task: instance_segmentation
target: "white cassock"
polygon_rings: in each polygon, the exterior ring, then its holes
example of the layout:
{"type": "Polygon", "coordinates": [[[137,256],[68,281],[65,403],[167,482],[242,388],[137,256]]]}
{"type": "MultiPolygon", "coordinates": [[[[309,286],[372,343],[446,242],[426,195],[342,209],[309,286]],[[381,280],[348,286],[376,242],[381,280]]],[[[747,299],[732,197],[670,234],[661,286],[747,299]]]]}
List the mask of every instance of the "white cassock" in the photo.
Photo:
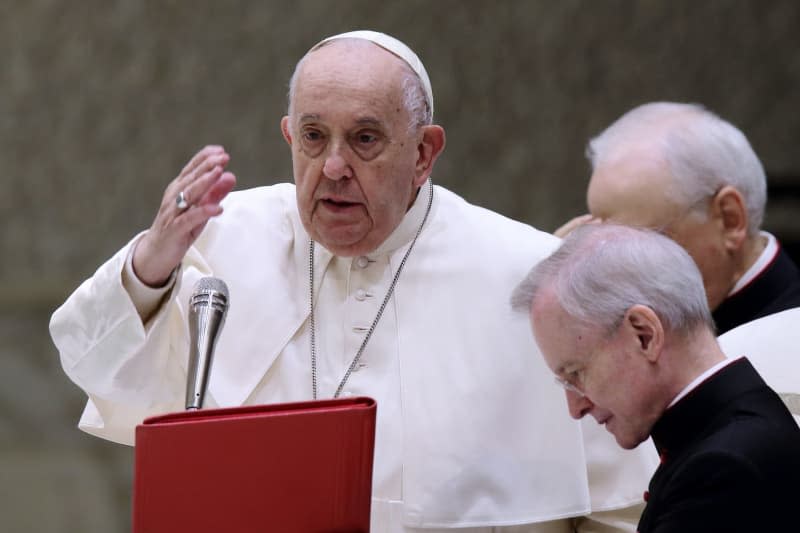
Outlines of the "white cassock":
{"type": "MultiPolygon", "coordinates": [[[[528,270],[558,245],[557,238],[468,203],[448,190],[436,186],[432,210],[362,358],[363,365],[347,380],[343,395],[368,395],[378,401],[372,518],[373,532],[399,533],[414,528],[469,527],[480,533],[500,530],[534,532],[566,531],[565,519],[549,525],[515,526],[637,505],[658,460],[649,442],[634,451],[620,450],[610,435],[591,424],[591,446],[585,446],[581,425],[569,418],[563,392],[557,388],[532,339],[526,315],[510,311],[509,295],[528,270]],[[604,466],[592,468],[596,458],[604,466]]],[[[188,348],[187,303],[196,281],[205,276],[221,277],[230,289],[230,307],[218,342],[207,398],[207,406],[234,406],[304,400],[311,398],[309,339],[309,240],[297,213],[294,185],[285,184],[232,193],[224,200],[225,214],[211,221],[184,259],[174,284],[159,293],[132,280],[126,266],[134,240],[107,262],[54,313],[50,328],[66,372],[90,397],[79,427],[95,435],[133,445],[135,425],[149,415],[183,409],[188,348]],[[142,323],[142,306],[155,309],[142,323]]],[[[320,398],[331,397],[360,344],[423,217],[430,193],[427,184],[397,230],[373,253],[353,258],[335,257],[317,243],[315,256],[316,336],[320,398]]],[[[636,515],[623,529],[634,531],[636,515]]]]}
{"type": "Polygon", "coordinates": [[[800,308],[794,308],[761,318],[741,325],[718,337],[721,348],[728,357],[746,356],[768,385],[777,392],[800,426],[800,308]]]}

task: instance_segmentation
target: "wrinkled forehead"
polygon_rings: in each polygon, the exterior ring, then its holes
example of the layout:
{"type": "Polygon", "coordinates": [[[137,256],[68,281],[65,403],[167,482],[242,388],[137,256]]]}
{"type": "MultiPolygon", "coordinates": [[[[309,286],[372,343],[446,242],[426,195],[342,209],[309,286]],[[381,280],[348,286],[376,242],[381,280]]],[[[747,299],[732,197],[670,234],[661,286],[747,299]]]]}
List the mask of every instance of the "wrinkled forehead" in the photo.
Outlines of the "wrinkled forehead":
{"type": "Polygon", "coordinates": [[[588,340],[593,332],[566,312],[559,302],[554,286],[554,281],[533,301],[530,320],[534,337],[548,367],[556,374],[563,374],[564,368],[579,362],[588,351],[590,346],[588,340]]]}
{"type": "Polygon", "coordinates": [[[393,56],[397,58],[415,74],[420,81],[432,118],[434,109],[432,87],[428,74],[422,62],[413,50],[400,40],[383,33],[366,30],[361,30],[339,34],[325,38],[310,49],[306,56],[332,43],[344,41],[370,43],[388,52],[393,56]]]}
{"type": "Polygon", "coordinates": [[[319,119],[329,120],[336,116],[354,118],[369,116],[386,120],[395,113],[408,114],[407,107],[403,104],[404,80],[413,75],[405,64],[389,52],[366,41],[340,41],[321,47],[308,54],[299,65],[294,81],[290,104],[290,115],[296,118],[303,114],[317,114],[319,119]]]}

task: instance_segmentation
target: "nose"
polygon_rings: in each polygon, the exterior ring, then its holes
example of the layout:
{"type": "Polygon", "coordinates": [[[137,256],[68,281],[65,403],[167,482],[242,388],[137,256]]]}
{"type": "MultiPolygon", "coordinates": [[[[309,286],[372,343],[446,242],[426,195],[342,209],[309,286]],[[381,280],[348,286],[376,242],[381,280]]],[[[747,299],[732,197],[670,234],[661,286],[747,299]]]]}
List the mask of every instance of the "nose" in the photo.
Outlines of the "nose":
{"type": "Polygon", "coordinates": [[[323,168],[323,173],[328,179],[337,180],[353,177],[353,171],[343,154],[343,148],[335,146],[333,146],[325,161],[323,168]]]}
{"type": "Polygon", "coordinates": [[[594,405],[588,397],[571,391],[565,391],[569,410],[571,416],[576,419],[580,419],[590,412],[594,405]]]}

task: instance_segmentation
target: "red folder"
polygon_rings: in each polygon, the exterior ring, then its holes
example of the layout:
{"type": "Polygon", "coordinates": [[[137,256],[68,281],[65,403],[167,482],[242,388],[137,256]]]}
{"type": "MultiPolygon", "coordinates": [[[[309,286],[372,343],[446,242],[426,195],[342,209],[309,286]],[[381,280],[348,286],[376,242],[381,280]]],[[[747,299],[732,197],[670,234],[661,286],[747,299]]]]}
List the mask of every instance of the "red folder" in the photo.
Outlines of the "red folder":
{"type": "Polygon", "coordinates": [[[376,403],[370,398],[343,399],[180,412],[149,418],[136,428],[135,465],[133,499],[133,533],[229,533],[278,532],[282,533],[367,532],[369,528],[376,403]]]}

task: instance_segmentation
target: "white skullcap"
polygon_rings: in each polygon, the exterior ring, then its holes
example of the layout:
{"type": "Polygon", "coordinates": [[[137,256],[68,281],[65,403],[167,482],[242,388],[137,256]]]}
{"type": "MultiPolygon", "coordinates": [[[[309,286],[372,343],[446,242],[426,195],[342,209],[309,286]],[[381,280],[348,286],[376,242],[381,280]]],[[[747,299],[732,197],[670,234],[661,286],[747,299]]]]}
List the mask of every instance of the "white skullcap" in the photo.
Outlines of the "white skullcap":
{"type": "Polygon", "coordinates": [[[369,41],[383,48],[392,53],[404,61],[417,75],[421,81],[425,92],[426,101],[433,117],[433,100],[432,89],[429,77],[423,64],[419,58],[407,45],[395,38],[386,34],[369,30],[362,30],[343,33],[328,37],[324,39],[312,47],[309,52],[314,51],[324,44],[336,39],[361,39],[369,41]]]}

